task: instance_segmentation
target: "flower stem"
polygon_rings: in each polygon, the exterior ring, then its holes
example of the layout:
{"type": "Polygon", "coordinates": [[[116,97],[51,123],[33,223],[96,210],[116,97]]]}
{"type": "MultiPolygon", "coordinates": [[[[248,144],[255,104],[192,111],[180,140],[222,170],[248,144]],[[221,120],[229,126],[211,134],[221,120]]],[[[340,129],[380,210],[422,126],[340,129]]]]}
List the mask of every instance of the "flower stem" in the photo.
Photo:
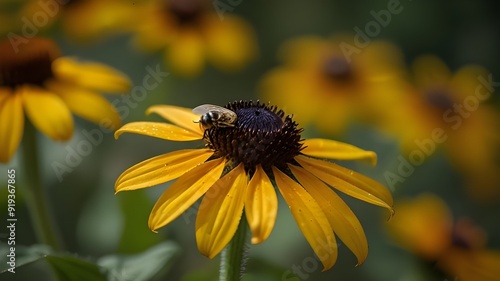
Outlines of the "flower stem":
{"type": "Polygon", "coordinates": [[[55,230],[53,218],[50,216],[50,212],[48,208],[47,198],[42,189],[39,167],[38,150],[36,135],[36,130],[30,122],[26,122],[26,124],[22,143],[23,153],[23,162],[27,183],[27,188],[25,191],[27,205],[33,224],[38,241],[51,246],[54,251],[58,251],[61,250],[61,241],[55,230]]]}
{"type": "Polygon", "coordinates": [[[248,251],[246,245],[246,238],[248,230],[248,225],[246,219],[245,214],[243,214],[241,219],[237,230],[234,236],[229,244],[225,248],[222,252],[221,256],[220,267],[220,276],[219,281],[234,281],[241,280],[245,269],[246,262],[248,258],[248,251]]]}

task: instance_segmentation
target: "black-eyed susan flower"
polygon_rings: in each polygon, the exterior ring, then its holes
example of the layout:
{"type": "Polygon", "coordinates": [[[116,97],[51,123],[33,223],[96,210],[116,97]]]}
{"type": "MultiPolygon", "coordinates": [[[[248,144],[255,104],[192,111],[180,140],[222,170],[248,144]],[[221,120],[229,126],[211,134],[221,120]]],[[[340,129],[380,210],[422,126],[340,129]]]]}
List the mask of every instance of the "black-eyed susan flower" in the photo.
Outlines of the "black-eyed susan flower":
{"type": "Polygon", "coordinates": [[[149,227],[154,231],[170,223],[203,196],[196,219],[196,237],[198,248],[203,255],[213,258],[226,246],[233,236],[244,212],[252,233],[251,243],[256,244],[265,241],[274,227],[278,205],[275,186],[287,203],[301,231],[326,269],[331,268],[337,259],[336,234],[356,256],[360,265],[366,258],[368,249],[365,234],[356,216],[337,194],[337,190],[364,201],[392,210],[392,196],[385,187],[370,178],[320,158],[343,160],[367,159],[376,162],[375,152],[366,151],[351,145],[324,139],[302,139],[298,124],[275,107],[259,103],[240,101],[227,104],[225,108],[235,113],[237,118],[233,126],[212,126],[202,127],[193,121],[199,121],[200,116],[192,113],[190,109],[166,105],[153,106],[146,112],[158,114],[172,123],[135,122],[127,124],[115,132],[115,138],[124,133],[136,133],[168,140],[179,141],[203,140],[206,144],[204,148],[174,151],[149,159],[130,168],[120,175],[115,184],[116,192],[146,188],[178,178],[158,199],[149,217],[149,227]]]}
{"type": "Polygon", "coordinates": [[[54,140],[67,140],[71,138],[73,131],[73,119],[71,113],[105,127],[116,128],[121,124],[120,116],[112,105],[98,93],[102,91],[111,92],[126,92],[130,86],[130,82],[126,76],[114,69],[102,64],[90,62],[80,62],[73,58],[60,56],[57,46],[51,40],[40,38],[31,38],[28,42],[14,48],[9,41],[0,42],[0,162],[8,162],[15,153],[22,138],[25,119],[25,114],[37,129],[54,140]]]}
{"type": "Polygon", "coordinates": [[[139,5],[130,18],[137,18],[135,33],[135,43],[144,50],[164,50],[164,59],[166,64],[176,73],[187,76],[193,76],[200,73],[207,61],[220,69],[230,71],[239,70],[256,56],[257,50],[255,37],[251,28],[246,22],[237,16],[226,14],[220,19],[211,1],[203,0],[160,0],[158,1],[150,1],[144,5],[139,5]]]}
{"type": "Polygon", "coordinates": [[[112,0],[105,1],[93,0],[63,1],[47,1],[29,0],[21,9],[18,16],[20,18],[33,19],[40,18],[36,22],[32,20],[30,22],[36,23],[37,30],[44,30],[54,26],[55,22],[63,30],[68,38],[81,42],[94,40],[103,38],[107,36],[120,33],[129,32],[134,24],[131,20],[131,16],[136,9],[135,3],[126,1],[112,0]]]}
{"type": "Polygon", "coordinates": [[[500,147],[499,115],[496,111],[485,103],[493,92],[491,74],[481,66],[473,65],[464,66],[454,73],[446,66],[444,62],[435,56],[425,55],[416,59],[413,64],[413,86],[409,86],[411,94],[397,107],[391,108],[392,118],[386,119],[391,125],[394,133],[401,141],[402,150],[407,154],[417,151],[422,151],[426,156],[430,156],[439,148],[444,148],[452,163],[464,176],[471,188],[471,195],[480,199],[487,199],[500,198],[500,189],[498,155],[500,147]]]}
{"type": "Polygon", "coordinates": [[[327,39],[310,36],[295,39],[285,43],[279,53],[283,64],[265,75],[261,83],[261,95],[266,99],[296,114],[299,122],[305,125],[311,123],[318,127],[321,131],[334,134],[342,133],[349,121],[357,117],[371,121],[393,105],[395,99],[399,98],[402,92],[399,86],[403,70],[402,55],[398,48],[388,42],[374,41],[364,48],[358,48],[352,41],[352,37],[335,37],[327,39]]]}
{"type": "Polygon", "coordinates": [[[462,280],[466,281],[483,280],[488,281],[498,280],[500,273],[500,252],[486,249],[486,238],[484,232],[469,220],[464,218],[454,221],[451,212],[445,203],[437,196],[430,194],[423,194],[413,199],[400,200],[396,205],[398,212],[397,216],[387,225],[389,232],[400,245],[422,259],[427,265],[431,265],[433,273],[439,273],[441,278],[451,278],[447,280],[462,280]]]}

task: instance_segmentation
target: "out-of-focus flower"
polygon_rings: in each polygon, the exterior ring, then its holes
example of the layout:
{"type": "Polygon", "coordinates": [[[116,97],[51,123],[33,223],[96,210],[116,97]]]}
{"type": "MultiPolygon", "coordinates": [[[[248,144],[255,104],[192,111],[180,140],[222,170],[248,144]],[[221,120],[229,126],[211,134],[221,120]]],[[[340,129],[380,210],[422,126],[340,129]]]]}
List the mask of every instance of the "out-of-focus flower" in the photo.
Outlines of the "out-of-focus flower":
{"type": "Polygon", "coordinates": [[[393,132],[400,138],[403,151],[408,154],[414,151],[421,151],[429,156],[440,146],[444,147],[455,165],[469,182],[469,186],[473,187],[471,194],[479,198],[497,198],[500,194],[500,179],[498,175],[500,168],[498,161],[500,154],[500,119],[498,113],[488,106],[482,103],[493,93],[490,74],[483,67],[471,65],[463,67],[453,74],[450,70],[439,58],[427,55],[419,58],[413,63],[413,70],[415,87],[411,95],[407,96],[405,101],[392,111],[393,117],[386,120],[391,124],[393,132]]]}
{"type": "Polygon", "coordinates": [[[467,219],[460,219],[454,224],[450,211],[444,202],[435,195],[424,194],[414,199],[402,200],[396,204],[397,214],[393,220],[387,226],[390,233],[400,245],[436,268],[452,280],[459,280],[470,281],[481,280],[488,281],[499,280],[500,272],[500,252],[485,249],[486,239],[484,233],[467,219]]]}
{"type": "Polygon", "coordinates": [[[55,22],[59,21],[61,27],[69,38],[80,42],[100,39],[110,35],[126,32],[130,32],[133,25],[134,25],[132,16],[136,10],[136,4],[130,1],[110,0],[105,1],[95,0],[63,1],[46,1],[32,0],[25,4],[20,13],[20,17],[26,17],[29,23],[33,25],[37,30],[43,30],[53,26],[55,22]],[[37,15],[45,20],[36,22],[33,20],[37,15]]]}
{"type": "Polygon", "coordinates": [[[131,17],[137,18],[135,33],[135,43],[144,50],[164,50],[164,58],[167,65],[176,73],[187,76],[193,76],[199,74],[203,69],[206,61],[223,70],[232,71],[241,69],[256,56],[257,52],[256,40],[252,28],[243,20],[236,16],[227,14],[221,19],[214,8],[211,1],[201,0],[164,0],[160,1],[151,1],[145,5],[141,5],[131,17]]]}
{"type": "Polygon", "coordinates": [[[244,210],[252,233],[252,244],[260,243],[266,240],[274,227],[278,205],[274,183],[287,203],[299,227],[326,270],[333,266],[337,258],[336,234],[356,256],[360,265],[366,258],[368,249],[365,234],[356,216],[332,188],[369,203],[387,208],[392,212],[392,197],[386,188],[374,180],[338,165],[317,158],[345,160],[367,159],[376,162],[376,154],[347,144],[325,139],[301,139],[301,130],[291,117],[275,107],[259,103],[239,101],[227,104],[224,111],[209,112],[212,118],[228,113],[237,120],[229,124],[201,127],[192,121],[200,120],[200,115],[193,114],[190,109],[164,105],[152,106],[147,113],[156,113],[173,123],[134,122],[125,125],[114,133],[116,137],[124,133],[135,133],[175,141],[203,140],[207,146],[201,149],[189,149],[172,152],[149,159],[126,170],[117,180],[115,187],[116,192],[150,187],[178,178],[159,198],[150,215],[149,226],[153,231],[168,224],[180,215],[204,195],[196,220],[196,240],[200,252],[210,258],[215,257],[233,237],[244,210]]]}
{"type": "Polygon", "coordinates": [[[68,140],[73,135],[73,119],[71,113],[95,123],[111,128],[117,128],[121,122],[120,117],[115,108],[98,92],[126,92],[130,87],[130,82],[126,76],[114,69],[103,64],[87,62],[79,62],[73,58],[60,56],[58,48],[51,40],[40,38],[32,38],[26,43],[14,48],[9,41],[0,42],[0,162],[7,163],[15,153],[23,135],[25,113],[36,128],[53,140],[68,140]]]}
{"type": "Polygon", "coordinates": [[[315,37],[303,37],[287,42],[280,51],[279,55],[284,64],[273,70],[264,77],[261,86],[262,97],[297,114],[299,122],[305,126],[312,123],[325,132],[337,134],[342,132],[351,118],[356,116],[372,122],[395,103],[402,95],[399,86],[403,72],[403,65],[401,52],[393,45],[386,42],[376,41],[364,48],[357,48],[355,44],[348,44],[353,40],[346,37],[337,37],[326,39],[315,37]]]}

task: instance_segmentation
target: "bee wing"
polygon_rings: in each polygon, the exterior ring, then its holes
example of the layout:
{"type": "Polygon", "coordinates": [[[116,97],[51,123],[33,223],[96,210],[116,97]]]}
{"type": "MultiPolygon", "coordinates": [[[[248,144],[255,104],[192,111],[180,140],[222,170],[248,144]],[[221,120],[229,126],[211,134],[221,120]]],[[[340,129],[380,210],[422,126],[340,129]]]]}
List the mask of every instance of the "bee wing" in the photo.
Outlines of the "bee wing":
{"type": "Polygon", "coordinates": [[[201,115],[205,114],[211,111],[213,111],[230,115],[231,116],[235,115],[236,114],[232,111],[226,108],[220,106],[208,104],[204,104],[199,106],[198,106],[193,109],[192,110],[193,113],[201,115]]]}

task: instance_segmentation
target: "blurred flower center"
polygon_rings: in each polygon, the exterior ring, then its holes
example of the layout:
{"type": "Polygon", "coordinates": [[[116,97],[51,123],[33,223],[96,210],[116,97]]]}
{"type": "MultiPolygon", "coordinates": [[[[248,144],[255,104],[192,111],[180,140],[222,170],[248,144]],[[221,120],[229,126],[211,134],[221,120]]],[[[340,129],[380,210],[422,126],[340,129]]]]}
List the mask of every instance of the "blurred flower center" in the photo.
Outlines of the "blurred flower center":
{"type": "Polygon", "coordinates": [[[170,0],[166,2],[165,9],[169,16],[173,15],[176,19],[179,25],[184,25],[196,23],[202,13],[204,9],[204,3],[200,0],[170,0]]]}
{"type": "Polygon", "coordinates": [[[64,8],[78,7],[80,3],[81,4],[89,1],[83,0],[66,0],[64,3],[64,5],[59,5],[64,8]]]}
{"type": "Polygon", "coordinates": [[[237,120],[234,127],[211,127],[205,131],[204,138],[209,148],[215,150],[215,157],[224,157],[234,166],[243,163],[246,171],[252,174],[257,165],[261,164],[265,171],[271,171],[272,165],[286,170],[286,163],[293,162],[293,158],[298,155],[302,148],[301,139],[301,135],[302,129],[297,128],[298,124],[293,121],[291,116],[284,117],[284,112],[278,109],[274,106],[250,102],[240,101],[229,103],[226,107],[237,114],[237,120]]]}
{"type": "Polygon", "coordinates": [[[452,98],[452,96],[450,92],[446,89],[440,87],[438,88],[432,88],[426,91],[424,95],[425,95],[425,99],[428,104],[440,110],[445,111],[449,109],[452,109],[455,102],[452,98]]]}
{"type": "Polygon", "coordinates": [[[337,82],[347,82],[353,79],[353,73],[351,64],[344,57],[340,56],[334,56],[329,58],[324,62],[323,67],[323,72],[328,78],[333,80],[337,82]]]}
{"type": "Polygon", "coordinates": [[[53,77],[52,66],[52,61],[60,55],[59,50],[53,42],[47,39],[37,38],[32,38],[25,44],[15,46],[6,40],[0,43],[0,86],[5,86],[13,88],[20,85],[29,84],[42,85],[48,79],[53,77]]]}

